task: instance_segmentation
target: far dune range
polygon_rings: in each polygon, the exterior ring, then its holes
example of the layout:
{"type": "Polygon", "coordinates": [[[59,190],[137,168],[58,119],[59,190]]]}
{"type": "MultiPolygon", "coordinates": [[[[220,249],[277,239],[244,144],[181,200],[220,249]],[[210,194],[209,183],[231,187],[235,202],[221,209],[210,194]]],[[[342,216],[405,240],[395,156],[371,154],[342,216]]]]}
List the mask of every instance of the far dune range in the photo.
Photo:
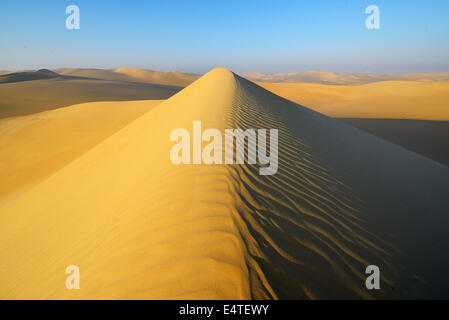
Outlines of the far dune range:
{"type": "MultiPolygon", "coordinates": [[[[327,72],[309,72],[293,74],[309,75],[287,81],[290,74],[280,74],[266,78],[257,75],[249,78],[264,88],[276,94],[329,116],[340,118],[372,118],[430,120],[449,121],[447,103],[449,96],[449,74],[405,74],[393,76],[353,74],[344,75],[327,72]],[[343,80],[344,85],[334,85],[329,79],[335,78],[352,79],[352,82],[343,80]],[[373,80],[367,83],[361,80],[367,77],[373,80]],[[264,81],[260,82],[261,77],[264,81]]],[[[123,67],[115,69],[85,69],[63,68],[31,72],[18,72],[0,75],[0,95],[3,99],[0,108],[0,117],[13,116],[42,111],[50,108],[91,101],[166,99],[197,79],[200,75],[176,72],[161,72],[149,70],[123,67]],[[52,96],[54,102],[45,100],[44,96],[52,96]],[[21,97],[20,90],[26,94],[28,101],[21,97]]]]}
{"type": "MultiPolygon", "coordinates": [[[[44,70],[16,72],[0,75],[0,119],[22,116],[55,109],[81,103],[99,101],[156,100],[166,99],[183,88],[173,85],[154,84],[132,81],[124,79],[101,78],[97,77],[91,78],[92,74],[76,75],[66,75],[43,69],[44,70]]],[[[102,75],[96,72],[96,76],[102,75]]]]}
{"type": "Polygon", "coordinates": [[[315,83],[333,85],[357,85],[385,81],[449,81],[449,74],[445,73],[417,73],[395,74],[354,73],[340,73],[321,71],[308,71],[304,72],[281,73],[273,74],[265,74],[257,72],[241,72],[238,74],[253,81],[280,83],[278,82],[289,83],[315,83]]]}
{"type": "Polygon", "coordinates": [[[200,75],[188,73],[176,72],[164,72],[142,69],[126,67],[122,67],[114,69],[94,69],[72,68],[60,68],[53,70],[62,75],[87,77],[90,78],[96,78],[106,80],[115,80],[139,82],[184,87],[190,84],[201,76],[200,75]]]}
{"type": "MultiPolygon", "coordinates": [[[[449,142],[449,127],[447,102],[449,98],[449,82],[445,82],[448,74],[409,74],[387,75],[363,74],[341,74],[330,72],[307,71],[309,72],[269,75],[254,73],[248,73],[252,80],[264,80],[256,83],[276,94],[330,116],[337,118],[363,130],[444,164],[449,165],[449,154],[446,147],[449,142]],[[268,81],[282,81],[274,83],[268,81]],[[316,82],[307,83],[297,81],[316,82]]],[[[52,71],[45,69],[34,71],[5,72],[5,76],[0,76],[0,118],[10,118],[59,108],[79,103],[95,101],[117,101],[153,99],[158,100],[168,98],[199,77],[200,75],[177,72],[163,72],[125,67],[114,69],[86,69],[60,68],[52,71]]]]}
{"type": "MultiPolygon", "coordinates": [[[[0,297],[4,299],[36,298],[67,299],[206,299],[333,298],[448,298],[449,281],[446,275],[449,258],[448,226],[449,190],[449,168],[445,166],[278,96],[220,67],[208,73],[168,99],[144,110],[143,106],[125,121],[117,125],[80,155],[29,187],[0,201],[0,297]],[[173,165],[169,157],[172,144],[168,138],[174,128],[191,130],[194,120],[201,120],[206,128],[279,128],[279,170],[274,176],[260,176],[256,165],[173,165]],[[382,272],[382,289],[368,292],[364,286],[366,265],[377,264],[382,272]],[[64,286],[66,265],[80,265],[82,290],[67,291],[64,286]]],[[[65,112],[67,120],[80,115],[79,106],[73,106],[74,113],[65,112]]],[[[121,110],[128,102],[109,102],[121,110]]],[[[99,102],[90,104],[93,110],[100,107],[99,102]]],[[[26,148],[27,138],[19,144],[26,148]]]]}

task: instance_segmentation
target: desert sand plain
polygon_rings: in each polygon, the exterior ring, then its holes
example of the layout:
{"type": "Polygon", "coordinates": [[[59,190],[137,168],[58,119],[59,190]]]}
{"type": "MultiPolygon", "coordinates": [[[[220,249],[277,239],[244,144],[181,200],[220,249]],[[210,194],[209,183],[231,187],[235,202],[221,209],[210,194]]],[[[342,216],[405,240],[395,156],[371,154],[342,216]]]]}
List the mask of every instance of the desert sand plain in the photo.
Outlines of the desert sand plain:
{"type": "MultiPolygon", "coordinates": [[[[354,127],[333,118],[355,118],[405,121],[437,121],[445,128],[448,119],[449,84],[443,76],[431,80],[416,76],[411,80],[366,81],[341,85],[317,83],[249,81],[223,68],[215,69],[203,76],[171,72],[163,73],[127,68],[106,70],[66,68],[39,72],[28,71],[2,75],[0,83],[0,272],[0,299],[109,299],[147,299],[386,298],[447,298],[449,280],[446,275],[449,258],[449,167],[422,147],[412,151],[387,141],[354,127]],[[170,132],[176,128],[190,128],[195,119],[212,128],[279,128],[279,170],[274,176],[259,176],[254,165],[224,165],[177,166],[170,162],[170,132]],[[382,288],[376,292],[364,289],[365,267],[371,264],[379,265],[382,273],[382,288]],[[73,264],[80,266],[82,290],[65,289],[65,267],[73,264]]],[[[440,129],[437,140],[444,144],[446,129],[440,129]]]]}

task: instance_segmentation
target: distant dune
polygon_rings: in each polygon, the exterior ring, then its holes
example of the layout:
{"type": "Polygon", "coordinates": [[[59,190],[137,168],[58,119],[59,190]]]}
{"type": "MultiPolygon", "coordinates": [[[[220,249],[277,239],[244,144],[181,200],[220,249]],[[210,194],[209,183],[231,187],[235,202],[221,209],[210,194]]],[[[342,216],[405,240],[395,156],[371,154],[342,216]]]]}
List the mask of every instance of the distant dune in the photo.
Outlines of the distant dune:
{"type": "Polygon", "coordinates": [[[83,77],[96,79],[107,80],[128,81],[135,80],[125,75],[117,73],[112,69],[107,69],[85,68],[59,68],[52,70],[62,75],[74,76],[78,76],[83,77]]]}
{"type": "Polygon", "coordinates": [[[113,70],[117,73],[123,74],[138,80],[143,81],[148,83],[152,83],[170,85],[181,86],[185,87],[200,77],[200,75],[184,73],[176,72],[159,72],[150,70],[131,68],[127,67],[124,67],[113,70]]]}
{"type": "MultiPolygon", "coordinates": [[[[99,299],[167,299],[364,298],[449,298],[449,280],[447,273],[449,245],[448,238],[449,168],[328,117],[277,96],[225,69],[218,68],[208,73],[177,94],[153,108],[42,181],[0,203],[0,298],[99,299]],[[193,120],[201,120],[204,128],[279,128],[279,170],[274,176],[260,176],[257,165],[175,165],[170,162],[170,133],[177,128],[191,129],[193,120]],[[379,265],[382,275],[381,290],[369,291],[364,288],[366,265],[379,265]],[[73,263],[81,269],[81,290],[65,290],[65,268],[73,263]]],[[[29,141],[23,139],[16,147],[26,149],[29,141]]]]}
{"type": "Polygon", "coordinates": [[[393,74],[389,75],[381,74],[359,73],[351,74],[344,74],[332,72],[314,71],[308,71],[304,72],[287,73],[269,74],[265,74],[257,72],[240,72],[239,74],[253,81],[270,82],[296,82],[315,83],[335,85],[355,85],[383,81],[392,81],[396,80],[409,81],[449,81],[449,74],[443,73],[432,73],[410,74],[393,74]]]}
{"type": "Polygon", "coordinates": [[[51,79],[26,81],[11,83],[4,83],[0,84],[0,119],[9,117],[20,116],[45,111],[80,103],[98,101],[107,101],[146,100],[150,99],[153,100],[165,99],[178,92],[181,88],[172,86],[156,85],[144,83],[133,83],[125,81],[97,80],[93,79],[51,79]]]}
{"type": "Polygon", "coordinates": [[[55,72],[51,71],[47,69],[41,69],[36,71],[28,71],[8,73],[0,75],[0,84],[27,81],[46,79],[62,79],[67,77],[62,76],[55,72]]]}
{"type": "Polygon", "coordinates": [[[301,83],[276,83],[260,82],[259,85],[276,94],[295,102],[332,117],[351,118],[375,118],[398,119],[445,120],[449,120],[449,82],[395,81],[384,81],[374,83],[352,86],[343,86],[301,83]]]}
{"type": "MultiPolygon", "coordinates": [[[[344,74],[332,72],[316,71],[270,74],[265,74],[257,72],[239,72],[238,74],[252,81],[265,82],[310,83],[314,83],[334,85],[355,85],[385,81],[424,81],[428,82],[449,81],[449,74],[445,73],[388,74],[359,73],[349,74],[344,74]]],[[[185,87],[200,77],[201,75],[197,74],[177,72],[166,72],[135,68],[125,67],[121,67],[116,69],[73,68],[60,68],[52,70],[62,75],[85,77],[107,80],[134,81],[148,83],[169,85],[185,87]]]]}
{"type": "Polygon", "coordinates": [[[197,79],[200,75],[177,72],[163,72],[125,67],[114,69],[81,69],[63,68],[55,69],[54,71],[64,75],[79,76],[107,80],[114,80],[140,82],[185,87],[197,79]]]}

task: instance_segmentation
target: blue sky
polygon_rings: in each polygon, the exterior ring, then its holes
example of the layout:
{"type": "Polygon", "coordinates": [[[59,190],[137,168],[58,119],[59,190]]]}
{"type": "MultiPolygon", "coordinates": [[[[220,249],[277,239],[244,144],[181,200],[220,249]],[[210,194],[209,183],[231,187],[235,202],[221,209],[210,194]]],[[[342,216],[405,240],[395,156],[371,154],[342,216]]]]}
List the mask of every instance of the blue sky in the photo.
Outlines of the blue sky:
{"type": "Polygon", "coordinates": [[[70,67],[113,68],[123,66],[161,70],[172,70],[203,73],[219,65],[235,71],[256,71],[268,73],[314,70],[342,72],[370,72],[387,73],[410,72],[449,72],[449,0],[417,0],[326,0],[304,1],[297,0],[257,1],[250,0],[154,1],[84,1],[80,0],[60,1],[37,1],[1,0],[0,5],[0,70],[70,67]],[[372,3],[380,8],[380,30],[366,30],[365,25],[365,7],[372,3]],[[65,25],[66,16],[65,8],[73,3],[80,8],[80,30],[66,30],[65,25]]]}

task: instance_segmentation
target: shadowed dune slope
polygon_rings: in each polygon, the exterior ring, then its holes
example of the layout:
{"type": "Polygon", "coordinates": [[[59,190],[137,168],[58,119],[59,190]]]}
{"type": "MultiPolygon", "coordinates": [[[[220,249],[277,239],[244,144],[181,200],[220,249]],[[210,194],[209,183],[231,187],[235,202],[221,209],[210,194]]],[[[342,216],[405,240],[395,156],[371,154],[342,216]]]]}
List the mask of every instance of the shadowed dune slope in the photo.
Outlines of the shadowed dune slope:
{"type": "Polygon", "coordinates": [[[347,118],[339,118],[339,120],[403,147],[446,165],[449,166],[449,121],[408,120],[402,119],[369,119],[347,118]]]}
{"type": "Polygon", "coordinates": [[[127,299],[158,298],[240,299],[245,298],[382,298],[447,297],[449,281],[446,275],[449,256],[448,225],[449,190],[449,169],[439,164],[342,123],[283,99],[224,69],[214,69],[177,94],[160,104],[28,191],[0,204],[0,298],[120,298],[127,299]],[[275,128],[279,130],[279,170],[274,176],[259,176],[258,165],[174,165],[169,160],[170,149],[175,143],[169,141],[170,132],[177,128],[191,129],[193,120],[201,120],[203,128],[275,128]],[[381,291],[367,291],[364,286],[366,265],[379,265],[382,274],[381,291]],[[81,273],[81,289],[68,291],[65,287],[65,267],[72,264],[79,265],[81,273]]]}
{"type": "Polygon", "coordinates": [[[43,80],[39,80],[0,84],[0,119],[10,117],[21,116],[81,103],[97,101],[118,101],[141,100],[157,100],[166,99],[180,90],[179,87],[117,81],[86,79],[47,79],[43,80]]]}

